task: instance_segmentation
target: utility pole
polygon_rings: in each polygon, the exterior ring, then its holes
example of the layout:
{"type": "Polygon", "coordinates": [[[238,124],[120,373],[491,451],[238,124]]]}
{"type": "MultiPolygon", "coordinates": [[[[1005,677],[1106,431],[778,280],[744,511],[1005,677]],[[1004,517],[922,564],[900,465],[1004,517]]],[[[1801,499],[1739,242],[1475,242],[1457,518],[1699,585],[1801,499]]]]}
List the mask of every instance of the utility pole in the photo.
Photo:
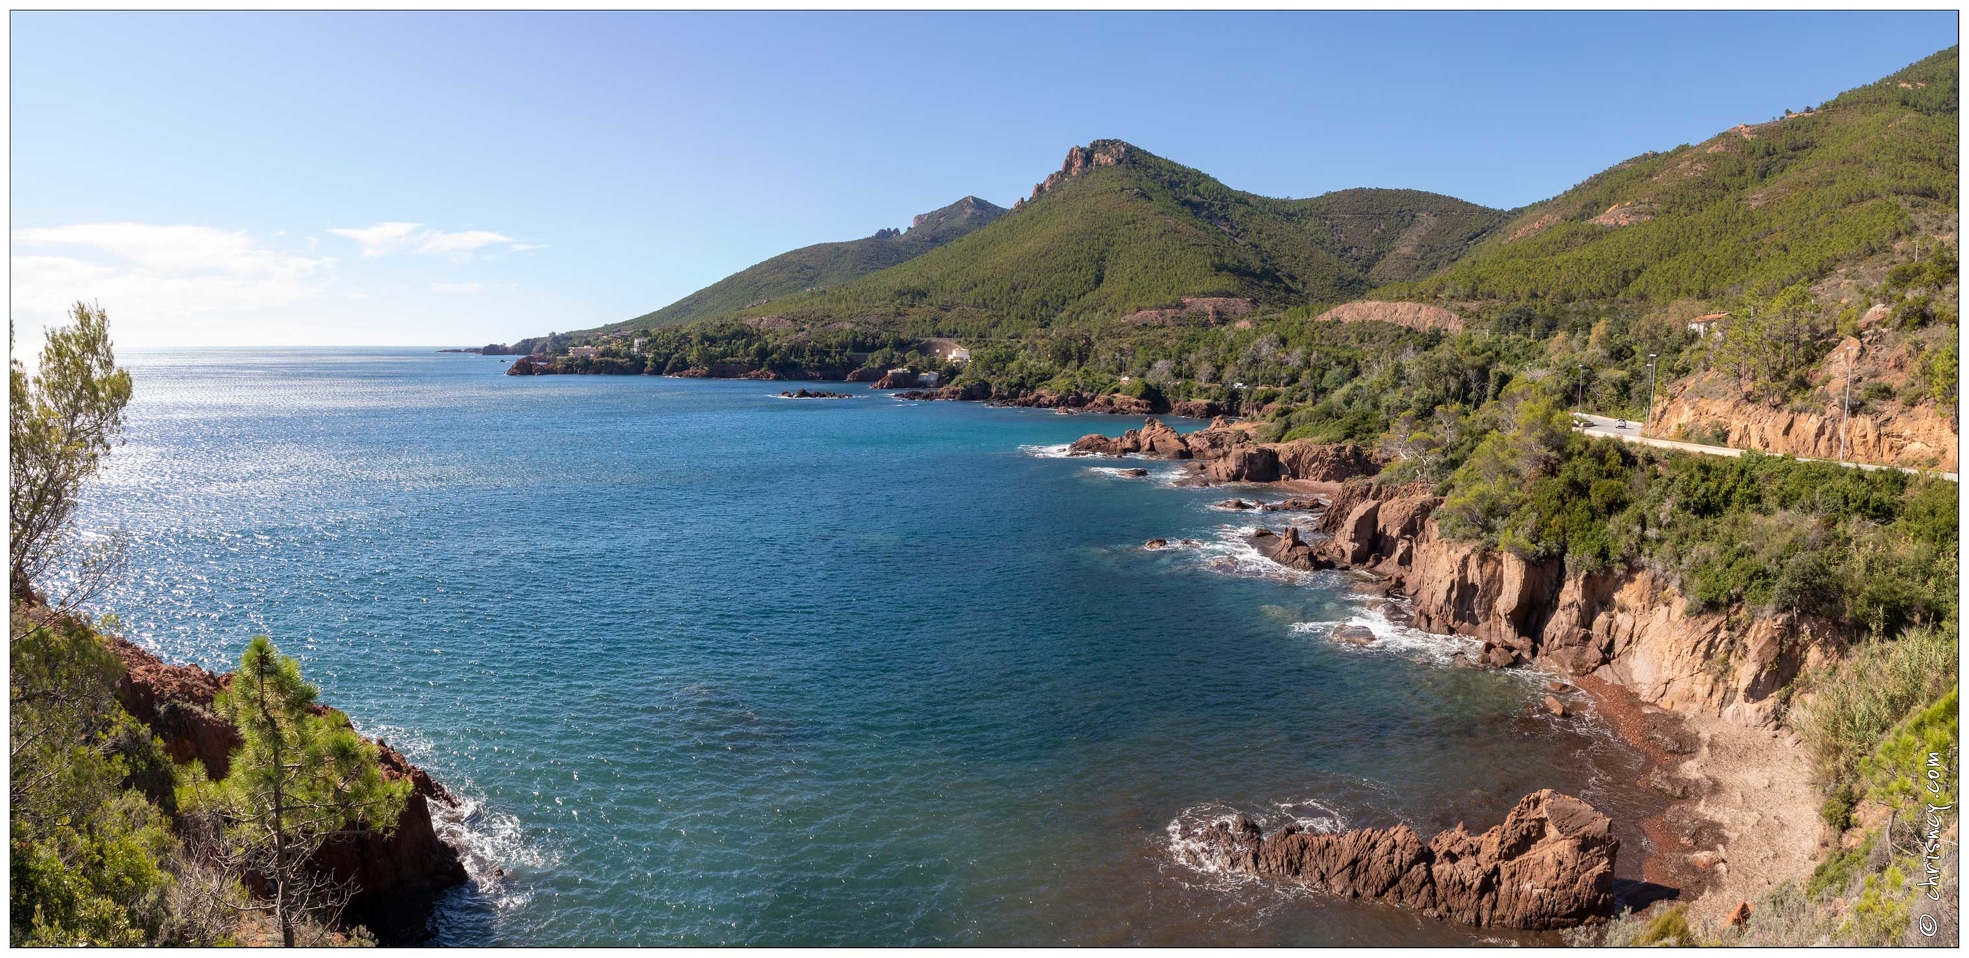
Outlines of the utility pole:
{"type": "Polygon", "coordinates": [[[1583,416],[1583,389],[1584,385],[1583,370],[1583,365],[1576,365],[1576,372],[1577,383],[1576,392],[1576,416],[1583,416]]]}
{"type": "Polygon", "coordinates": [[[1650,393],[1648,398],[1647,413],[1642,424],[1641,433],[1644,437],[1652,418],[1652,406],[1655,395],[1655,375],[1657,354],[1649,354],[1649,360],[1648,367],[1649,373],[1650,393]]]}
{"type": "Polygon", "coordinates": [[[1846,375],[1845,393],[1842,408],[1842,419],[1840,437],[1839,461],[1843,464],[1846,460],[1847,438],[1847,425],[1850,413],[1850,391],[1854,351],[1852,347],[1847,347],[1848,359],[1846,375]]]}

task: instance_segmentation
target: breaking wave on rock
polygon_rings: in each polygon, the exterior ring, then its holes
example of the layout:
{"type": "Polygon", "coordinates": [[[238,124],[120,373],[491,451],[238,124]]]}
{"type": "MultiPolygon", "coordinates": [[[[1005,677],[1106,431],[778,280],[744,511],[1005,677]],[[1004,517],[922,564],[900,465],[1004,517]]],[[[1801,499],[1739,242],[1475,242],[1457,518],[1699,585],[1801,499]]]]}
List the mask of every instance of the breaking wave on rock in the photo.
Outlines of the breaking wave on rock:
{"type": "Polygon", "coordinates": [[[1361,653],[1393,653],[1419,661],[1448,666],[1458,653],[1474,659],[1482,650],[1482,643],[1472,637],[1430,633],[1402,623],[1389,615],[1389,611],[1405,608],[1406,600],[1391,598],[1363,598],[1356,602],[1355,612],[1346,620],[1334,622],[1296,622],[1291,627],[1295,633],[1315,635],[1330,640],[1337,630],[1348,627],[1365,629],[1373,634],[1374,641],[1365,645],[1333,640],[1332,644],[1339,649],[1361,653]]]}
{"type": "Polygon", "coordinates": [[[1229,824],[1241,816],[1258,824],[1267,834],[1292,824],[1308,832],[1333,833],[1347,831],[1351,825],[1341,812],[1318,800],[1308,798],[1278,802],[1268,808],[1252,811],[1217,802],[1206,803],[1184,809],[1166,826],[1167,848],[1173,860],[1212,878],[1235,884],[1241,884],[1257,880],[1255,875],[1226,869],[1192,837],[1217,824],[1229,824]]]}
{"type": "Polygon", "coordinates": [[[1228,574],[1248,577],[1265,578],[1301,584],[1333,581],[1335,573],[1325,571],[1311,572],[1298,570],[1279,565],[1246,541],[1257,529],[1252,526],[1224,525],[1214,530],[1215,539],[1204,543],[1199,550],[1202,564],[1207,568],[1228,574]]]}
{"type": "Polygon", "coordinates": [[[1071,443],[1062,443],[1051,445],[1025,444],[1016,447],[1023,453],[1038,458],[1056,459],[1079,458],[1070,456],[1071,443]]]}
{"type": "MultiPolygon", "coordinates": [[[[524,877],[529,873],[542,871],[557,864],[560,858],[534,840],[517,816],[491,807],[472,782],[452,772],[439,778],[459,803],[453,807],[434,801],[429,804],[435,834],[458,851],[474,892],[482,899],[502,910],[517,908],[532,900],[533,894],[524,877]]],[[[431,769],[434,749],[427,738],[405,729],[384,727],[377,730],[417,765],[431,769]]]]}

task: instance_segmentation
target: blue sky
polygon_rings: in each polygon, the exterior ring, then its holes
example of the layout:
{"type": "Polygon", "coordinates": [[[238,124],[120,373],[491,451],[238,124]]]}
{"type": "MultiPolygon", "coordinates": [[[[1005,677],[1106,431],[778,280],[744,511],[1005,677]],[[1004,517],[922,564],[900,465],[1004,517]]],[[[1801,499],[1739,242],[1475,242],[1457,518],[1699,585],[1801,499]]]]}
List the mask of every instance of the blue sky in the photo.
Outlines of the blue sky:
{"type": "Polygon", "coordinates": [[[12,309],[27,334],[77,297],[101,300],[123,345],[477,344],[616,321],[653,309],[758,260],[807,243],[860,237],[970,194],[1009,206],[1079,143],[1113,136],[1212,174],[1235,189],[1298,197],[1354,186],[1413,187],[1507,208],[1543,199],[1620,160],[1821,102],[1956,42],[1957,15],[1948,13],[1351,14],[415,13],[17,13],[12,15],[12,309]]]}

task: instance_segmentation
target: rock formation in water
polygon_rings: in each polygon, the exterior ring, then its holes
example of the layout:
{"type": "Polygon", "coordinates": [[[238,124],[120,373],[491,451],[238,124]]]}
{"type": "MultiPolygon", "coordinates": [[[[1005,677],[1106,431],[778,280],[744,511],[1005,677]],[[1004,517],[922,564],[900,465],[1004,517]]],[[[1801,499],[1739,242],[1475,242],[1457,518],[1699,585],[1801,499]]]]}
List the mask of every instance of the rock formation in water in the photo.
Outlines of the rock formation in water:
{"type": "Polygon", "coordinates": [[[1287,527],[1281,535],[1266,529],[1259,529],[1246,540],[1259,552],[1276,564],[1303,571],[1334,568],[1335,562],[1301,539],[1298,528],[1287,527]]]}
{"type": "Polygon", "coordinates": [[[1082,437],[1070,446],[1070,455],[1118,455],[1136,454],[1177,459],[1192,459],[1204,463],[1204,475],[1217,482],[1272,482],[1282,480],[1336,481],[1379,473],[1380,463],[1354,443],[1322,444],[1303,439],[1282,443],[1257,443],[1248,433],[1219,416],[1207,428],[1180,435],[1159,420],[1150,417],[1139,430],[1129,430],[1117,438],[1095,433],[1082,437]]]}
{"type": "Polygon", "coordinates": [[[1605,919],[1613,911],[1613,870],[1619,842],[1611,833],[1609,819],[1581,800],[1547,789],[1525,796],[1499,826],[1473,836],[1461,825],[1437,835],[1425,845],[1408,825],[1325,834],[1289,826],[1267,837],[1245,817],[1180,826],[1177,840],[1190,856],[1205,866],[1313,884],[1334,894],[1409,907],[1428,915],[1478,926],[1552,930],[1605,919]]]}

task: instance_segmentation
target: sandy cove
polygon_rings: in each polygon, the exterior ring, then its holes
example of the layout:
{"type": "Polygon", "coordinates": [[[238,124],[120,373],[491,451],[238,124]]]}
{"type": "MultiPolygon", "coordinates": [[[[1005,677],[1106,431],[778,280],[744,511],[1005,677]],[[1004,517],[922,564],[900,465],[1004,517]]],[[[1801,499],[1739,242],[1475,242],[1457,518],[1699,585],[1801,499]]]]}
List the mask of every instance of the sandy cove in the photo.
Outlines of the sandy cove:
{"type": "Polygon", "coordinates": [[[1826,831],[1818,815],[1822,798],[1812,784],[1812,770],[1804,750],[1778,730],[1748,728],[1713,715],[1667,712],[1644,702],[1623,687],[1587,676],[1573,680],[1592,700],[1594,711],[1622,740],[1648,757],[1652,776],[1666,772],[1665,782],[1688,784],[1689,794],[1675,799],[1666,813],[1640,823],[1653,846],[1643,867],[1646,880],[1686,891],[1675,901],[1686,905],[1690,916],[1720,930],[1739,903],[1751,902],[1785,880],[1803,881],[1811,874],[1826,831]]]}

